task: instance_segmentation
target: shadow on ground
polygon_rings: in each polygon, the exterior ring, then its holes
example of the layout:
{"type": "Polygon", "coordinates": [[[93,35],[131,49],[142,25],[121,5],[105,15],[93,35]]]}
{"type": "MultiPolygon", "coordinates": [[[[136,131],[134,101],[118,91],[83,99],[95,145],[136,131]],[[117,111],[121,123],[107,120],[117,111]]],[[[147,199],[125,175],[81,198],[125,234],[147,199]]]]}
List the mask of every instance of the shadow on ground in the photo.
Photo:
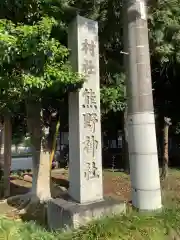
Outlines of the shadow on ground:
{"type": "Polygon", "coordinates": [[[11,196],[19,195],[20,194],[24,194],[28,193],[30,189],[27,187],[21,185],[21,186],[18,184],[14,184],[16,183],[11,182],[11,188],[10,186],[11,192],[11,196]]]}
{"type": "MultiPolygon", "coordinates": [[[[7,199],[7,203],[0,204],[0,214],[6,215],[7,217],[15,219],[18,218],[25,222],[30,221],[35,221],[40,225],[44,227],[47,227],[47,217],[46,213],[47,208],[47,204],[40,204],[40,203],[29,208],[25,214],[21,215],[20,216],[17,210],[18,210],[19,206],[21,206],[23,202],[18,199],[11,201],[7,199]]],[[[21,179],[14,177],[11,180],[11,196],[21,195],[25,194],[29,192],[31,188],[32,175],[30,174],[26,174],[26,180],[21,179]]],[[[64,178],[65,177],[60,175],[57,177],[52,177],[51,186],[51,194],[53,198],[62,197],[62,195],[66,192],[69,187],[69,182],[68,180],[64,178]]]]}
{"type": "Polygon", "coordinates": [[[63,187],[67,189],[69,188],[69,181],[66,179],[62,178],[58,178],[52,177],[52,182],[58,186],[63,187]]]}

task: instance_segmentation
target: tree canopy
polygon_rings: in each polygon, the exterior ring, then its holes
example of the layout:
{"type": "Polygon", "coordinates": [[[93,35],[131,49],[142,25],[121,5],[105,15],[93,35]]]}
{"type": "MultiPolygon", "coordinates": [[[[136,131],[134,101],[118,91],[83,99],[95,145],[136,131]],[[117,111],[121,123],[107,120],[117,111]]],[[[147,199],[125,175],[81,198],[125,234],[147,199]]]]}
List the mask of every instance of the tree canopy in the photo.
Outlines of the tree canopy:
{"type": "MultiPolygon", "coordinates": [[[[101,103],[103,116],[109,112],[116,112],[123,111],[125,104],[125,79],[123,59],[125,57],[120,53],[123,49],[123,16],[122,1],[112,0],[94,1],[82,0],[78,1],[46,0],[14,1],[14,2],[2,0],[0,11],[0,84],[1,90],[0,94],[1,108],[8,107],[12,110],[19,101],[26,99],[29,95],[44,99],[50,99],[53,104],[53,98],[57,99],[65,93],[74,88],[79,87],[82,82],[82,78],[72,71],[71,67],[68,62],[67,35],[67,30],[68,24],[77,13],[98,21],[99,25],[100,65],[101,95],[101,103]]],[[[178,104],[179,98],[178,89],[180,45],[179,44],[179,30],[180,22],[178,5],[180,0],[167,1],[162,0],[149,2],[149,29],[151,60],[154,100],[156,112],[172,117],[176,123],[179,121],[178,104]]]]}
{"type": "Polygon", "coordinates": [[[154,103],[156,112],[159,114],[160,118],[164,118],[164,116],[170,117],[173,123],[173,127],[176,132],[180,120],[179,107],[179,95],[178,90],[180,59],[180,44],[179,40],[180,32],[180,11],[178,7],[180,3],[180,1],[176,0],[170,1],[160,0],[150,5],[149,10],[149,30],[151,58],[152,77],[153,81],[154,97],[154,103]]]}

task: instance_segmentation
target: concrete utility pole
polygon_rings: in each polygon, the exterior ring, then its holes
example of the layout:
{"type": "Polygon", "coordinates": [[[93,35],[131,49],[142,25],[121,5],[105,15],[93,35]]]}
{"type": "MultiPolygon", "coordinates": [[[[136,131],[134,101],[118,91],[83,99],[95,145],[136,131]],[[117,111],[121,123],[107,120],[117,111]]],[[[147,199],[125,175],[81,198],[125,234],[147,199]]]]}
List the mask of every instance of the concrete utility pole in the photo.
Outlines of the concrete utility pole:
{"type": "Polygon", "coordinates": [[[148,37],[148,31],[146,15],[146,8],[144,0],[124,0],[124,7],[126,15],[125,32],[127,39],[127,45],[125,51],[127,51],[127,67],[128,65],[127,84],[128,124],[128,141],[130,161],[130,168],[132,191],[132,205],[141,210],[156,210],[162,208],[159,170],[157,149],[154,114],[151,77],[150,60],[148,37]]]}

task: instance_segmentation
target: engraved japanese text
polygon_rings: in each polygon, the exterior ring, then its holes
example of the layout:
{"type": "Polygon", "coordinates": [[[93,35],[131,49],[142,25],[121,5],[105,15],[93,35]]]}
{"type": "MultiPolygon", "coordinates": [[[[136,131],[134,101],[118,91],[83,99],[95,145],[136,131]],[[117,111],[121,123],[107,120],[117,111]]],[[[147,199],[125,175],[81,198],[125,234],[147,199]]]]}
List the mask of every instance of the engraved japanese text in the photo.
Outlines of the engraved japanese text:
{"type": "Polygon", "coordinates": [[[95,178],[99,178],[100,176],[100,174],[97,167],[96,168],[96,163],[94,162],[90,163],[88,162],[87,161],[85,170],[84,175],[84,177],[88,180],[95,178]]]}
{"type": "Polygon", "coordinates": [[[92,133],[94,133],[96,129],[96,123],[98,122],[98,118],[96,113],[85,113],[83,114],[84,120],[84,128],[89,128],[92,133]]]}
{"type": "Polygon", "coordinates": [[[89,43],[88,40],[89,39],[85,39],[83,43],[82,44],[82,49],[85,53],[86,54],[89,52],[91,55],[92,56],[94,57],[95,55],[95,51],[96,45],[92,39],[89,43]]]}
{"type": "Polygon", "coordinates": [[[87,154],[91,154],[91,157],[94,158],[95,158],[95,154],[97,150],[98,146],[98,142],[93,135],[91,136],[86,136],[85,140],[83,144],[84,144],[84,150],[87,154]]]}
{"type": "Polygon", "coordinates": [[[95,68],[93,64],[92,60],[89,60],[85,59],[83,64],[82,65],[82,72],[86,75],[94,74],[95,72],[95,68]]]}
{"type": "Polygon", "coordinates": [[[86,108],[84,107],[91,108],[97,108],[97,103],[96,96],[95,92],[91,89],[85,89],[83,93],[84,101],[83,107],[86,108]]]}

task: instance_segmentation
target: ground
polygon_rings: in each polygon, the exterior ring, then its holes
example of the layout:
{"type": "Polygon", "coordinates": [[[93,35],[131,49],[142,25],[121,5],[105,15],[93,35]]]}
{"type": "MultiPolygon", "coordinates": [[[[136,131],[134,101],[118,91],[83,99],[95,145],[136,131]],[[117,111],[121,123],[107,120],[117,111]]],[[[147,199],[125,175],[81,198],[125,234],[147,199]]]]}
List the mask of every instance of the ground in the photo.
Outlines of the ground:
{"type": "MultiPolygon", "coordinates": [[[[16,215],[12,214],[12,207],[4,203],[0,203],[0,214],[6,215],[10,220],[2,220],[1,222],[6,225],[4,222],[11,221],[7,223],[9,231],[11,231],[11,224],[17,228],[20,228],[23,233],[25,225],[27,226],[30,235],[30,239],[78,239],[94,239],[107,239],[111,240],[124,239],[133,239],[137,240],[142,239],[180,239],[179,237],[175,238],[176,235],[180,236],[179,232],[180,232],[179,226],[180,218],[180,171],[171,169],[167,180],[161,183],[162,188],[163,204],[170,210],[166,210],[159,215],[154,217],[150,216],[140,216],[136,213],[130,211],[127,216],[120,217],[102,220],[101,222],[94,223],[86,229],[66,236],[62,233],[59,238],[53,234],[50,238],[49,232],[43,233],[43,229],[39,230],[37,226],[32,225],[32,223],[12,222],[12,220],[16,215]],[[44,234],[44,238],[40,238],[40,236],[33,238],[31,234],[40,234],[44,234]],[[37,230],[33,230],[34,227],[37,230]]],[[[104,173],[104,194],[110,196],[111,196],[130,203],[130,180],[127,174],[117,171],[113,172],[107,169],[104,173]]],[[[66,188],[68,187],[67,175],[67,171],[52,170],[53,187],[53,196],[59,195],[61,191],[60,185],[66,188]]],[[[31,186],[30,178],[26,177],[26,181],[22,179],[22,173],[21,176],[12,176],[11,181],[11,189],[12,195],[27,192],[31,186]]],[[[16,239],[20,239],[23,236],[18,235],[16,239]]],[[[1,234],[2,226],[0,226],[0,238],[1,234]]]]}
{"type": "MultiPolygon", "coordinates": [[[[106,170],[103,175],[104,181],[104,195],[109,196],[113,196],[113,197],[127,202],[128,201],[130,200],[130,184],[129,177],[128,175],[121,172],[115,171],[117,172],[113,172],[110,170],[106,170]]],[[[30,173],[26,174],[18,173],[11,175],[11,195],[13,196],[18,194],[27,193],[31,187],[31,177],[27,177],[32,175],[30,173]],[[25,178],[22,176],[26,176],[25,178]]],[[[67,170],[63,169],[59,170],[53,170],[52,172],[53,188],[52,193],[53,197],[59,196],[62,192],[59,186],[67,188],[68,186],[68,175],[67,170]]],[[[6,212],[6,208],[11,210],[11,207],[5,204],[3,206],[1,203],[0,208],[0,214],[6,212]]],[[[8,213],[9,215],[9,210],[8,213]]]]}
{"type": "MultiPolygon", "coordinates": [[[[104,190],[104,196],[111,196],[118,199],[123,201],[130,202],[131,198],[131,194],[130,181],[129,175],[122,172],[118,171],[105,170],[103,175],[104,185],[103,184],[104,190]]],[[[166,205],[170,205],[174,203],[178,203],[180,200],[180,171],[171,169],[168,178],[168,180],[161,183],[162,187],[163,203],[164,201],[166,205]]],[[[13,196],[19,194],[25,193],[29,191],[31,187],[31,177],[26,177],[32,174],[25,174],[19,173],[11,175],[11,195],[13,196]],[[27,176],[23,179],[24,174],[27,176]]],[[[68,188],[68,174],[66,169],[62,169],[60,170],[53,170],[52,172],[53,188],[52,193],[53,197],[57,197],[62,193],[61,188],[63,187],[68,188]]],[[[4,204],[0,206],[0,214],[7,212],[9,213],[11,209],[11,206],[4,204]]]]}

